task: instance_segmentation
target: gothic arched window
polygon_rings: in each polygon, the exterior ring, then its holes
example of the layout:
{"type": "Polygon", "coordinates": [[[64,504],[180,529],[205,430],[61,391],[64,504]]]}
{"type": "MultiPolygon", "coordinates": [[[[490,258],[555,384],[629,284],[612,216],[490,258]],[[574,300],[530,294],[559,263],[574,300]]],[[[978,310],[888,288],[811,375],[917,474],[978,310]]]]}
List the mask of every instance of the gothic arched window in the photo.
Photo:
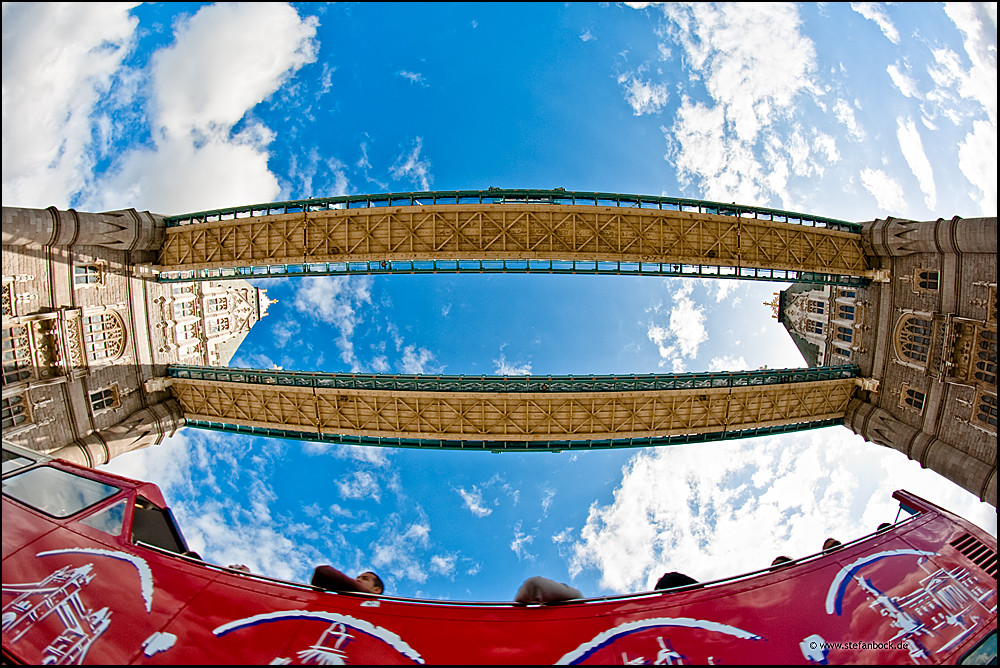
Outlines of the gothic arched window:
{"type": "Polygon", "coordinates": [[[905,359],[922,364],[926,363],[930,351],[932,332],[932,321],[913,315],[906,315],[901,321],[896,340],[898,353],[905,359]]]}
{"type": "Polygon", "coordinates": [[[16,427],[30,420],[30,414],[27,407],[27,403],[22,395],[17,395],[9,397],[2,398],[2,429],[7,430],[16,427]]]}
{"type": "Polygon", "coordinates": [[[924,393],[918,391],[907,387],[903,395],[903,400],[905,404],[919,411],[921,411],[923,407],[925,397],[924,393]]]}
{"type": "Polygon", "coordinates": [[[103,283],[103,275],[100,264],[80,264],[74,266],[74,285],[80,286],[95,285],[99,285],[103,283]]]}
{"type": "Polygon", "coordinates": [[[83,325],[85,345],[88,357],[91,362],[116,359],[122,355],[125,349],[126,338],[124,324],[120,316],[113,312],[109,312],[99,315],[83,317],[83,325]]]}
{"type": "Polygon", "coordinates": [[[935,270],[919,270],[917,273],[917,287],[922,290],[931,291],[937,291],[939,287],[939,273],[935,270]]]}
{"type": "Polygon", "coordinates": [[[3,384],[8,385],[27,379],[31,376],[32,364],[31,352],[28,329],[27,325],[12,325],[3,328],[2,348],[3,384]]]}
{"type": "Polygon", "coordinates": [[[116,386],[111,387],[100,390],[90,393],[90,399],[92,411],[95,415],[99,412],[107,409],[120,407],[120,400],[118,391],[116,386]]]}
{"type": "Polygon", "coordinates": [[[990,330],[982,330],[980,332],[975,361],[975,369],[974,376],[978,380],[991,385],[996,385],[997,355],[997,332],[990,330]]]}
{"type": "Polygon", "coordinates": [[[978,398],[974,414],[977,421],[996,430],[998,421],[998,413],[997,396],[987,393],[982,393],[978,398]]]}

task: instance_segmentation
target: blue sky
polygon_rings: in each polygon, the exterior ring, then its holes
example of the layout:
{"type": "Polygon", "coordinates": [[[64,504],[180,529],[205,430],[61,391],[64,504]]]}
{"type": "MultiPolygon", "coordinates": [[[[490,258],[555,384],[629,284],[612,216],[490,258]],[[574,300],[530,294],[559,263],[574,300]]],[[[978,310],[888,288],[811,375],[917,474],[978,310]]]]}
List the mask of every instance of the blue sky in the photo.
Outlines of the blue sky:
{"type": "MultiPolygon", "coordinates": [[[[3,204],[100,210],[131,207],[167,214],[309,196],[400,191],[530,187],[679,196],[781,208],[858,221],[893,215],[918,219],[996,214],[996,5],[828,3],[803,5],[435,4],[58,5],[45,3],[3,6],[3,204]]],[[[245,564],[266,575],[306,581],[316,564],[379,572],[395,595],[471,600],[508,600],[528,575],[547,575],[594,595],[649,589],[663,571],[679,570],[703,580],[764,567],[778,554],[801,556],[818,550],[827,535],[849,540],[896,516],[890,492],[903,486],[996,531],[996,511],[901,455],[864,442],[843,427],[727,443],[613,452],[502,455],[349,448],[185,430],[162,445],[117,459],[108,468],[160,483],[193,546],[212,562],[245,564]]],[[[800,366],[804,363],[763,303],[784,284],[649,278],[495,275],[284,279],[261,283],[278,302],[248,337],[232,362],[241,366],[332,371],[493,374],[644,373],[800,366]]]]}

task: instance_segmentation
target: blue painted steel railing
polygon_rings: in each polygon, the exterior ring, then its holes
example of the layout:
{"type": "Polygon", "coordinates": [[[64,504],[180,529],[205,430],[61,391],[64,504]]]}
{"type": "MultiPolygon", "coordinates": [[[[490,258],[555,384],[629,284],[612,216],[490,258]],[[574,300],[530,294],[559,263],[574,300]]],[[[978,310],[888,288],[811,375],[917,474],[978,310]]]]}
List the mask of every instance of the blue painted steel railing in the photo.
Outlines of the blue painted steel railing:
{"type": "Polygon", "coordinates": [[[862,224],[812,215],[767,208],[671,197],[598,192],[568,191],[560,188],[547,190],[490,188],[486,190],[436,191],[350,195],[258,204],[197,212],[165,217],[167,226],[171,226],[255,216],[336,209],[455,204],[551,203],[556,204],[606,206],[685,211],[769,220],[861,233],[862,224]]]}
{"type": "Polygon", "coordinates": [[[499,453],[504,452],[560,452],[566,450],[587,450],[631,448],[702,443],[741,439],[796,432],[833,426],[844,425],[841,418],[730,431],[657,437],[604,440],[556,441],[503,441],[422,439],[352,436],[238,425],[190,419],[186,419],[186,426],[221,432],[282,439],[302,440],[340,445],[371,446],[436,450],[461,450],[499,453]]]}
{"type": "Polygon", "coordinates": [[[238,383],[341,389],[452,392],[610,392],[724,388],[844,379],[858,377],[861,370],[855,365],[813,367],[790,369],[763,369],[753,371],[647,375],[489,376],[357,374],[174,365],[167,367],[168,376],[176,378],[238,383]]]}
{"type": "Polygon", "coordinates": [[[334,262],[246,267],[231,267],[163,272],[159,273],[159,282],[176,282],[254,278],[373,274],[385,275],[398,274],[429,274],[450,273],[483,274],[513,273],[623,275],[737,279],[763,281],[813,283],[858,287],[866,285],[869,281],[862,277],[778,269],[741,268],[669,263],[525,260],[428,260],[424,261],[386,261],[334,262]]]}

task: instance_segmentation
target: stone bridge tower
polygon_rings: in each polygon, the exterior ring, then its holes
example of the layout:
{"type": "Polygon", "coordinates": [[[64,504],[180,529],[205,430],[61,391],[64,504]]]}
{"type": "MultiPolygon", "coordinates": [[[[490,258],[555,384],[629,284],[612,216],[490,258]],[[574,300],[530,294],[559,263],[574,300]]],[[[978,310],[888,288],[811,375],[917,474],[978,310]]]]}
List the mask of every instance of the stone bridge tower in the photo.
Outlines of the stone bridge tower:
{"type": "Polygon", "coordinates": [[[157,260],[165,233],[162,217],[133,210],[95,213],[3,207],[2,226],[3,371],[2,414],[4,438],[29,448],[89,466],[101,465],[119,454],[160,442],[184,425],[184,411],[170,393],[156,386],[169,364],[183,363],[225,366],[253,325],[267,313],[267,295],[244,281],[157,283],[149,269],[157,260]]]}
{"type": "Polygon", "coordinates": [[[843,423],[866,440],[896,449],[996,506],[997,408],[997,224],[995,218],[945,219],[923,222],[890,218],[866,224],[861,235],[866,254],[877,259],[877,279],[866,286],[843,288],[800,283],[780,293],[778,316],[810,366],[829,364],[856,364],[872,383],[855,393],[843,423]]]}

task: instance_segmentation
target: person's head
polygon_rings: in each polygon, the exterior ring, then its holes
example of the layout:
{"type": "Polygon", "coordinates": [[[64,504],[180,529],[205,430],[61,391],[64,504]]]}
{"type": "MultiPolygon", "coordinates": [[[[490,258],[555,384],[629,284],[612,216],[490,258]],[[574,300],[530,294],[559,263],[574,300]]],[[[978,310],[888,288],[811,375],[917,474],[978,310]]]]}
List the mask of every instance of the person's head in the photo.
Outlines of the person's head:
{"type": "Polygon", "coordinates": [[[841,542],[829,536],[824,542],[823,547],[823,551],[833,550],[841,546],[841,542]]]}
{"type": "Polygon", "coordinates": [[[793,560],[786,556],[782,555],[777,557],[772,561],[771,568],[773,570],[781,567],[788,564],[792,563],[793,560]]]}
{"type": "Polygon", "coordinates": [[[356,577],[356,581],[357,581],[375,594],[382,594],[384,591],[384,584],[377,574],[371,571],[367,571],[356,577]]]}
{"type": "Polygon", "coordinates": [[[697,584],[697,580],[678,572],[669,572],[660,577],[655,586],[656,590],[665,589],[669,589],[697,584]]]}

